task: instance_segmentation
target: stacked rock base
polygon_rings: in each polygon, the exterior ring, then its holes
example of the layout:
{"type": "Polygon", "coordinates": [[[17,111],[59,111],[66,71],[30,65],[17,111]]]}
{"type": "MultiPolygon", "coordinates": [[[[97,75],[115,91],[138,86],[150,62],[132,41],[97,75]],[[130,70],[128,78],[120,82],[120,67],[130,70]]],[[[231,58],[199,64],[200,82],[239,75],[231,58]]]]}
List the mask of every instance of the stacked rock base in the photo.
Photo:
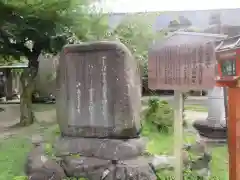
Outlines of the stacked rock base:
{"type": "Polygon", "coordinates": [[[138,139],[121,140],[113,139],[104,139],[82,138],[69,138],[60,138],[56,141],[54,149],[55,149],[55,159],[45,155],[43,149],[43,145],[36,146],[29,155],[26,167],[26,173],[33,180],[43,179],[45,180],[52,179],[56,180],[66,178],[64,177],[84,178],[91,180],[132,180],[130,179],[139,180],[156,180],[156,176],[149,164],[152,160],[142,155],[145,149],[145,140],[140,138],[138,139]],[[44,177],[46,178],[39,178],[44,177]]]}

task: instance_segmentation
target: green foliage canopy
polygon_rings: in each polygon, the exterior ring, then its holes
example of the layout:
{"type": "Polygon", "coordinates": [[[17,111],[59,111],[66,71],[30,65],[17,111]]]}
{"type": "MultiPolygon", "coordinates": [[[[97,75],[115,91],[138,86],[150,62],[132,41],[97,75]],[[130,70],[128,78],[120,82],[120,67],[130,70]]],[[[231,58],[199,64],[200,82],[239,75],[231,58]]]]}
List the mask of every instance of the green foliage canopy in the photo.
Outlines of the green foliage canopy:
{"type": "Polygon", "coordinates": [[[102,16],[98,13],[92,13],[89,8],[92,1],[84,0],[25,0],[21,1],[15,0],[0,0],[0,55],[1,63],[7,64],[24,58],[28,60],[28,68],[24,69],[20,79],[21,79],[22,89],[20,105],[21,114],[20,117],[20,125],[26,126],[32,124],[34,121],[34,114],[32,111],[32,95],[35,88],[35,83],[38,72],[39,66],[38,58],[40,54],[48,53],[49,54],[55,54],[59,52],[65,44],[93,39],[98,35],[99,38],[104,35],[106,26],[102,22],[102,16]]]}
{"type": "Polygon", "coordinates": [[[134,56],[137,61],[138,61],[141,68],[142,74],[147,77],[147,73],[148,51],[150,46],[153,42],[153,41],[163,37],[163,33],[159,32],[157,33],[153,30],[152,26],[147,26],[149,25],[145,22],[141,22],[136,20],[131,20],[127,21],[124,21],[115,29],[111,33],[111,37],[121,41],[123,43],[130,49],[134,56]]]}
{"type": "Polygon", "coordinates": [[[97,36],[101,36],[105,33],[106,25],[102,23],[102,17],[97,13],[90,14],[87,1],[81,0],[26,0],[22,1],[12,0],[0,0],[0,55],[4,57],[13,57],[18,60],[22,56],[27,57],[27,59],[31,61],[39,56],[40,53],[55,53],[59,52],[63,45],[67,43],[73,43],[77,40],[85,41],[97,36]],[[93,28],[94,24],[95,28],[93,28]],[[96,28],[98,24],[98,28],[96,28]]]}

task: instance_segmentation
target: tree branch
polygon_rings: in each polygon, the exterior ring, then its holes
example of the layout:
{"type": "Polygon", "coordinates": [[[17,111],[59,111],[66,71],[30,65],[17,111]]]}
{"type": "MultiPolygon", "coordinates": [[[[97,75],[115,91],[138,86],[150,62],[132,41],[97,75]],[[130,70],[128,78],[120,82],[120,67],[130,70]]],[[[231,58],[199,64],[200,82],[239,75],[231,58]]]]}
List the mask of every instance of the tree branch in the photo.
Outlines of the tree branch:
{"type": "Polygon", "coordinates": [[[31,52],[30,49],[25,46],[25,42],[15,43],[10,40],[11,39],[11,35],[2,29],[0,29],[0,39],[2,39],[3,40],[1,44],[0,45],[0,54],[3,55],[10,55],[8,56],[14,55],[12,56],[16,55],[20,56],[22,54],[27,57],[29,56],[31,52]]]}

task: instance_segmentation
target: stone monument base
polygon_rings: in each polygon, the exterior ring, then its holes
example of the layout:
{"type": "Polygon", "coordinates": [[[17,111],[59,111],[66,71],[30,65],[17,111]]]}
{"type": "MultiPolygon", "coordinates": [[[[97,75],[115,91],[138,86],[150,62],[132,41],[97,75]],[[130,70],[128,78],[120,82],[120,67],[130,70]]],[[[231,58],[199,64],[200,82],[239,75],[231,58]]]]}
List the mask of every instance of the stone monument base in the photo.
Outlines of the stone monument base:
{"type": "Polygon", "coordinates": [[[205,120],[198,120],[193,123],[193,127],[197,130],[200,135],[201,136],[206,137],[212,139],[227,139],[227,127],[220,124],[205,120]]]}
{"type": "Polygon", "coordinates": [[[53,155],[46,154],[46,144],[42,143],[35,144],[31,152],[29,153],[25,169],[26,174],[33,180],[39,180],[44,178],[44,180],[60,180],[67,177],[84,178],[88,180],[125,180],[129,179],[142,180],[156,180],[156,176],[150,165],[152,158],[146,157],[143,156],[146,140],[142,138],[125,140],[111,139],[78,138],[63,137],[65,138],[59,138],[53,146],[54,151],[53,155]]]}
{"type": "Polygon", "coordinates": [[[111,161],[94,158],[86,157],[66,157],[63,162],[63,166],[67,176],[70,177],[79,177],[77,178],[83,177],[88,179],[89,180],[125,180],[129,179],[144,180],[152,180],[156,179],[156,177],[151,168],[149,165],[150,161],[146,158],[142,157],[137,157],[129,160],[119,161],[111,161]]]}

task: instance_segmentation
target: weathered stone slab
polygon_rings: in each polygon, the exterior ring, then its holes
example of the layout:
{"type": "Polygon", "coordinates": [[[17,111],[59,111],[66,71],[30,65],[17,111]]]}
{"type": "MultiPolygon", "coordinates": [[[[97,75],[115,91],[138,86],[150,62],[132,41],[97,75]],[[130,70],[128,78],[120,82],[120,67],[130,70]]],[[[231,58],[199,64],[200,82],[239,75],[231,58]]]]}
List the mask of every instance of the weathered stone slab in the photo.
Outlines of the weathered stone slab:
{"type": "Polygon", "coordinates": [[[95,42],[91,43],[85,43],[78,45],[69,45],[64,48],[61,54],[59,64],[57,76],[57,118],[63,135],[69,136],[86,137],[96,137],[127,138],[138,137],[138,133],[140,126],[141,95],[140,86],[140,78],[137,64],[130,52],[123,44],[112,42],[95,42]]]}
{"type": "Polygon", "coordinates": [[[37,169],[32,173],[28,176],[28,180],[63,180],[61,176],[59,176],[59,174],[55,172],[50,169],[42,168],[38,169],[37,169]]]}
{"type": "Polygon", "coordinates": [[[116,166],[116,180],[124,180],[128,179],[141,180],[155,180],[157,179],[156,176],[152,170],[149,165],[149,159],[147,158],[142,157],[138,157],[130,160],[121,161],[120,160],[116,166]]]}
{"type": "Polygon", "coordinates": [[[87,157],[79,156],[81,157],[75,157],[69,156],[64,158],[62,165],[63,166],[68,177],[83,177],[91,179],[96,176],[99,180],[101,176],[105,169],[109,168],[111,165],[111,161],[109,160],[104,160],[95,158],[87,157]]]}
{"type": "Polygon", "coordinates": [[[146,139],[142,138],[136,139],[123,140],[111,139],[106,139],[84,138],[70,138],[64,137],[66,138],[61,138],[57,140],[55,145],[56,153],[57,156],[62,156],[71,154],[75,154],[79,153],[81,155],[89,157],[95,157],[103,159],[112,160],[117,160],[121,159],[122,160],[138,156],[142,154],[144,152],[146,143],[146,139]]]}
{"type": "Polygon", "coordinates": [[[80,156],[82,157],[76,158],[67,157],[65,161],[64,159],[63,165],[66,172],[69,177],[84,177],[93,180],[99,180],[102,178],[105,180],[128,180],[132,179],[137,180],[156,180],[156,177],[154,173],[148,164],[149,160],[143,157],[138,157],[130,160],[122,161],[113,161],[116,163],[111,163],[112,161],[103,160],[94,158],[88,158],[84,157],[80,156]]]}

